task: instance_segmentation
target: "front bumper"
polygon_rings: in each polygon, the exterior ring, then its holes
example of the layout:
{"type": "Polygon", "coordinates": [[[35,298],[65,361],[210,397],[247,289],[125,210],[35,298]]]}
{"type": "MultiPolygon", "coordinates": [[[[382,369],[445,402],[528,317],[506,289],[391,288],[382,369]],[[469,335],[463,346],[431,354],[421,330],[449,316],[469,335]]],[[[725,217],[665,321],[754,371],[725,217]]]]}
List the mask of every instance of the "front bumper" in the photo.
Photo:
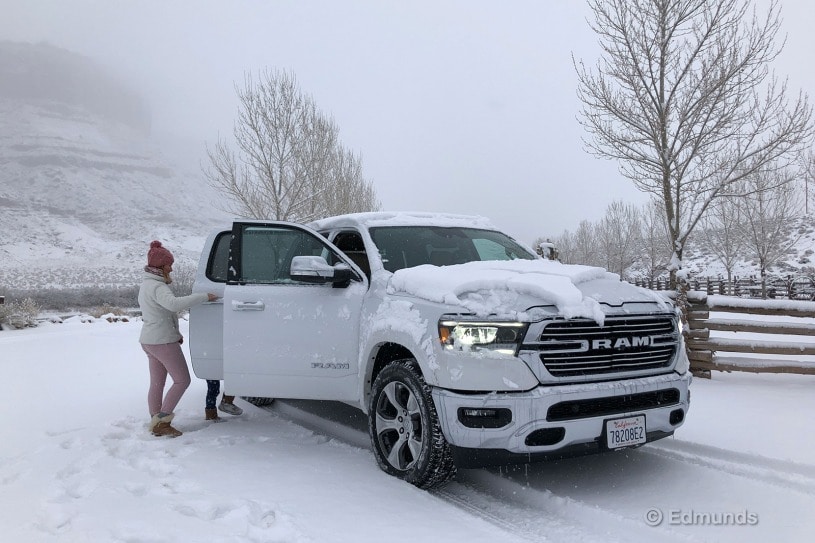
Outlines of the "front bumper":
{"type": "Polygon", "coordinates": [[[433,396],[444,435],[456,453],[460,467],[470,467],[585,454],[604,450],[604,424],[606,420],[637,414],[645,414],[647,440],[651,441],[671,435],[682,423],[689,407],[689,385],[692,377],[689,372],[682,375],[674,373],[649,377],[602,382],[552,386],[540,386],[527,392],[507,393],[464,394],[434,387],[433,396]],[[460,413],[473,410],[509,410],[512,419],[509,423],[497,428],[473,427],[472,419],[465,426],[460,413]],[[564,408],[576,413],[574,418],[563,417],[564,408]],[[550,444],[538,444],[542,434],[550,444]]]}

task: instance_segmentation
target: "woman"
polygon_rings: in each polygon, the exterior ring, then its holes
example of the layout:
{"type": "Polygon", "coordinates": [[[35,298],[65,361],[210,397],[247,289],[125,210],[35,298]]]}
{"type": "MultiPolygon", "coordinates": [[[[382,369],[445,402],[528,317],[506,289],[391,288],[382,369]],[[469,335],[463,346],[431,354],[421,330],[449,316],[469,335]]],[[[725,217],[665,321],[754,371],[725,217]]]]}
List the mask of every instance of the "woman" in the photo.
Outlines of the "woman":
{"type": "Polygon", "coordinates": [[[152,241],[148,253],[143,281],[138,294],[138,300],[142,315],[143,325],[139,341],[147,355],[149,363],[150,383],[148,394],[148,406],[151,419],[149,428],[154,435],[176,437],[183,434],[170,424],[174,416],[173,411],[192,380],[181,347],[183,338],[179,331],[177,312],[187,309],[196,304],[215,300],[219,297],[210,293],[196,293],[182,297],[176,297],[169,287],[174,257],[159,241],[152,241]],[[162,399],[168,372],[174,382],[162,399]]]}

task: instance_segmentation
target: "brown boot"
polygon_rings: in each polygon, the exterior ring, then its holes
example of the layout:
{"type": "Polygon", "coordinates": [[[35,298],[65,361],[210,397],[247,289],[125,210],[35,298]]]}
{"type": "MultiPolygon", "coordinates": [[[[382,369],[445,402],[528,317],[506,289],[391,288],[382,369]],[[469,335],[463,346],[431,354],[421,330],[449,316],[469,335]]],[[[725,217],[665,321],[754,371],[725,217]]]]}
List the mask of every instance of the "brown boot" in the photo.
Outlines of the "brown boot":
{"type": "Polygon", "coordinates": [[[156,425],[160,422],[158,414],[154,414],[156,415],[153,415],[149,424],[149,430],[152,434],[152,432],[156,425]]]}
{"type": "Polygon", "coordinates": [[[217,412],[217,409],[213,408],[211,409],[205,409],[205,420],[209,421],[220,422],[223,420],[219,416],[217,412]]]}
{"type": "Polygon", "coordinates": [[[170,414],[162,417],[158,417],[158,421],[155,425],[152,430],[153,435],[159,437],[163,436],[174,437],[182,436],[182,432],[172,427],[170,423],[174,417],[174,414],[170,414]]]}

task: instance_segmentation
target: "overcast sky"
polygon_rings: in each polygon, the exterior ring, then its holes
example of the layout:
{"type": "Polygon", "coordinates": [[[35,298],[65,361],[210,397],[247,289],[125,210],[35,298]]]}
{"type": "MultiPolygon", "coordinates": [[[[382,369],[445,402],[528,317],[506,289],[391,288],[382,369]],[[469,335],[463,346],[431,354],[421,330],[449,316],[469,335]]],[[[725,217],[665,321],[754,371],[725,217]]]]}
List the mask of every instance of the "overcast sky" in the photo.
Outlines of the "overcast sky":
{"type": "MultiPolygon", "coordinates": [[[[585,152],[576,118],[580,106],[571,55],[593,63],[599,54],[597,40],[588,27],[589,8],[581,0],[355,0],[289,1],[267,0],[0,0],[0,39],[33,42],[44,41],[99,60],[141,88],[152,109],[156,137],[175,135],[191,139],[198,150],[230,132],[237,108],[234,85],[246,72],[278,67],[294,72],[303,91],[312,95],[322,111],[335,117],[344,147],[362,154],[365,176],[373,181],[385,210],[442,211],[482,215],[527,244],[539,236],[556,236],[566,229],[574,230],[582,219],[599,220],[613,199],[640,204],[647,198],[618,174],[616,164],[594,158],[585,152]]],[[[783,1],[784,28],[789,41],[776,69],[790,78],[791,86],[814,95],[815,3],[810,0],[783,1]]]]}

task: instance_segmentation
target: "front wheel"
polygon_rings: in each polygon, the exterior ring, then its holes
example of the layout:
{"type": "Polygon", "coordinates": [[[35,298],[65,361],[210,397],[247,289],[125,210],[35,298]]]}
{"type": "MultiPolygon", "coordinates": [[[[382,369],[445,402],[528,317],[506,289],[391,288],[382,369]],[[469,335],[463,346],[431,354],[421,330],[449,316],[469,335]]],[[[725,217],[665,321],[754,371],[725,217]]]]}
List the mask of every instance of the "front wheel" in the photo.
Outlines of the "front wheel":
{"type": "Polygon", "coordinates": [[[377,462],[383,470],[420,488],[427,489],[443,485],[455,476],[456,471],[449,445],[442,433],[430,388],[425,382],[412,358],[392,362],[379,373],[373,384],[369,410],[369,432],[377,462]]]}

